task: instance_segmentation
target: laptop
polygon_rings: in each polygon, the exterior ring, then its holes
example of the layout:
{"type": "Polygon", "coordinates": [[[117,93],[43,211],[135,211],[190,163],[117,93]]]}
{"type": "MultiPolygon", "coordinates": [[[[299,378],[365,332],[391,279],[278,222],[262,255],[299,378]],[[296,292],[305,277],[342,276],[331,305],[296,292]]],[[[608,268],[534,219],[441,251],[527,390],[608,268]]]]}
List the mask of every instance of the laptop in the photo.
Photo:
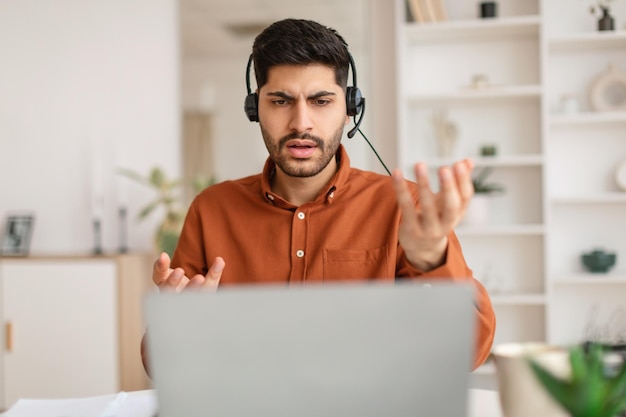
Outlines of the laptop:
{"type": "Polygon", "coordinates": [[[394,284],[336,284],[293,286],[266,285],[225,288],[215,293],[202,292],[158,293],[148,295],[144,303],[151,371],[159,408],[159,417],[296,417],[465,416],[474,343],[473,288],[468,284],[403,282],[394,284]]]}

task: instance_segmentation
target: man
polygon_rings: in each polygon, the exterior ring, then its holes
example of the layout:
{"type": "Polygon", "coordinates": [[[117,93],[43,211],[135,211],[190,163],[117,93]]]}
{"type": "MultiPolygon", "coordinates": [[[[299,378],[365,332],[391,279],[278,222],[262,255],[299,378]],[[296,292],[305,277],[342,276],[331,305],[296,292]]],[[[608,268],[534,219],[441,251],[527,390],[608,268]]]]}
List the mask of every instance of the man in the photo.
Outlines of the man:
{"type": "Polygon", "coordinates": [[[262,174],[214,185],[198,195],[190,207],[172,263],[165,253],[155,262],[153,280],[160,289],[178,291],[188,288],[216,288],[220,286],[259,283],[287,283],[291,285],[313,282],[348,280],[393,280],[397,278],[433,279],[442,278],[473,282],[476,288],[476,306],[477,326],[475,367],[486,359],[493,341],[495,318],[487,293],[480,283],[473,279],[453,230],[462,217],[473,193],[471,179],[472,161],[465,160],[439,170],[440,193],[431,192],[426,165],[420,163],[415,166],[417,185],[404,180],[399,169],[390,177],[350,168],[348,155],[340,143],[344,128],[349,121],[346,94],[350,57],[345,41],[338,33],[315,22],[289,19],[272,24],[255,39],[252,55],[258,88],[251,104],[258,120],[269,156],[262,174]]]}

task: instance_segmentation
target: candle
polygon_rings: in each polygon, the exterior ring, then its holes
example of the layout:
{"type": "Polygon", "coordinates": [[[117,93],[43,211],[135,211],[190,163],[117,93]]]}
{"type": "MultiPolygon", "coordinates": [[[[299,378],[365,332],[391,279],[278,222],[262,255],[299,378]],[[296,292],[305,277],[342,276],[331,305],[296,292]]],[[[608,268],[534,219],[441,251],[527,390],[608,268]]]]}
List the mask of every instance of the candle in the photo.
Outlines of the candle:
{"type": "MultiPolygon", "coordinates": [[[[127,207],[129,199],[128,185],[128,179],[122,175],[118,174],[116,183],[118,207],[127,207]]],[[[115,156],[116,166],[117,170],[122,169],[127,169],[128,167],[127,162],[126,147],[123,138],[119,138],[115,143],[115,156]]]]}
{"type": "Polygon", "coordinates": [[[102,219],[104,212],[104,186],[102,145],[101,138],[96,126],[93,122],[90,131],[90,148],[91,155],[90,159],[91,163],[91,191],[92,215],[94,219],[102,219]]]}

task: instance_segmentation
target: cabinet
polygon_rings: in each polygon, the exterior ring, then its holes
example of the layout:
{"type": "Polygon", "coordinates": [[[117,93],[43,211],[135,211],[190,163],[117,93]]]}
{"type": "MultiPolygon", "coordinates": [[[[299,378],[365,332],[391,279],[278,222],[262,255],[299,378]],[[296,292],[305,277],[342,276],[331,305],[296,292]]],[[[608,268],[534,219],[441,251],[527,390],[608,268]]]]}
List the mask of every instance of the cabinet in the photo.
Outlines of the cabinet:
{"type": "Polygon", "coordinates": [[[1,340],[3,349],[0,359],[0,409],[9,407],[20,397],[73,397],[109,394],[121,390],[143,389],[148,386],[139,357],[139,342],[143,329],[141,322],[141,300],[150,280],[148,260],[145,256],[128,255],[117,257],[50,257],[6,258],[0,259],[0,315],[3,325],[1,340]]]}
{"type": "MultiPolygon", "coordinates": [[[[447,21],[420,24],[409,21],[405,0],[395,0],[396,24],[398,131],[398,161],[408,177],[413,163],[422,160],[434,168],[468,156],[475,158],[477,169],[488,166],[493,169],[491,180],[505,186],[505,193],[491,198],[489,222],[478,226],[460,226],[457,231],[470,266],[491,294],[497,318],[496,343],[521,341],[545,341],[558,344],[576,343],[594,334],[606,334],[609,324],[626,340],[626,244],[626,193],[618,189],[613,177],[616,166],[626,158],[626,111],[593,112],[588,99],[590,82],[611,63],[626,72],[626,3],[611,2],[618,31],[607,33],[596,32],[596,19],[588,13],[591,2],[576,4],[562,0],[498,0],[499,16],[490,20],[477,18],[478,2],[446,0],[447,21]],[[618,263],[610,273],[601,277],[583,272],[578,256],[598,246],[617,252],[618,263]],[[445,114],[457,132],[453,151],[443,155],[433,121],[438,114],[445,114]],[[579,112],[564,115],[561,104],[564,96],[579,98],[579,112]],[[483,144],[496,144],[497,156],[481,157],[478,151],[483,144]]],[[[477,374],[492,373],[494,368],[485,365],[477,374]]]]}

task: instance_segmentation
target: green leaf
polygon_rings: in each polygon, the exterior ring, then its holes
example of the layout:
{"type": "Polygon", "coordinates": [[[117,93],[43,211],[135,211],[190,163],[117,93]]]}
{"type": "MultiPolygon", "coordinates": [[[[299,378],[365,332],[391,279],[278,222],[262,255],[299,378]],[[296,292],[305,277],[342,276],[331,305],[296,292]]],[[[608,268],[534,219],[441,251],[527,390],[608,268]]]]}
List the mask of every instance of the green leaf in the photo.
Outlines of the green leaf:
{"type": "Polygon", "coordinates": [[[553,375],[531,358],[529,361],[530,367],[535,375],[550,394],[560,405],[573,415],[576,416],[574,405],[572,400],[576,397],[576,393],[572,386],[565,380],[557,377],[553,375]]]}
{"type": "Polygon", "coordinates": [[[160,168],[153,168],[150,174],[150,183],[157,188],[161,188],[166,181],[166,178],[163,172],[160,168]]]}
{"type": "Polygon", "coordinates": [[[619,369],[616,374],[607,372],[604,357],[604,351],[601,344],[588,344],[587,352],[582,346],[576,346],[570,349],[571,377],[567,380],[557,378],[539,365],[535,360],[530,359],[529,363],[533,372],[550,395],[574,417],[613,417],[626,407],[626,364],[621,363],[619,369]]]}
{"type": "Polygon", "coordinates": [[[154,201],[142,209],[138,215],[138,219],[143,219],[147,217],[150,213],[160,205],[162,201],[160,200],[161,199],[154,201]]]}

